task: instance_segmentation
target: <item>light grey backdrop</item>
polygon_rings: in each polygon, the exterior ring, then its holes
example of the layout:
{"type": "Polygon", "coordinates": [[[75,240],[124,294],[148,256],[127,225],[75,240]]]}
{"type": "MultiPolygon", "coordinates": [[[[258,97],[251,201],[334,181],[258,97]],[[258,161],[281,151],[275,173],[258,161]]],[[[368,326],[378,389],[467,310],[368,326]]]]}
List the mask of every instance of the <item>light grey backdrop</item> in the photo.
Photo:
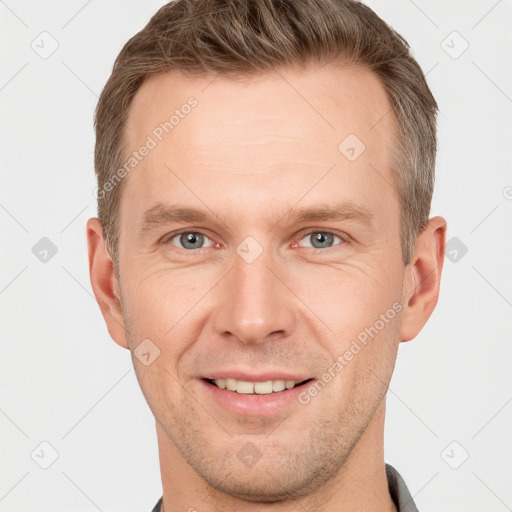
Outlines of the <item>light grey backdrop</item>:
{"type": "MultiPolygon", "coordinates": [[[[89,285],[84,222],[95,214],[92,113],[115,58],[125,41],[143,26],[163,1],[92,0],[28,1],[0,0],[0,103],[1,107],[0,264],[0,512],[118,511],[149,512],[162,492],[153,417],[139,389],[128,352],[111,341],[89,285]]],[[[419,337],[401,346],[388,397],[385,456],[403,475],[421,511],[501,512],[512,509],[512,271],[512,201],[511,144],[512,140],[511,1],[375,0],[368,3],[409,41],[440,105],[438,171],[432,215],[442,215],[448,220],[448,250],[438,308],[419,337]]]]}

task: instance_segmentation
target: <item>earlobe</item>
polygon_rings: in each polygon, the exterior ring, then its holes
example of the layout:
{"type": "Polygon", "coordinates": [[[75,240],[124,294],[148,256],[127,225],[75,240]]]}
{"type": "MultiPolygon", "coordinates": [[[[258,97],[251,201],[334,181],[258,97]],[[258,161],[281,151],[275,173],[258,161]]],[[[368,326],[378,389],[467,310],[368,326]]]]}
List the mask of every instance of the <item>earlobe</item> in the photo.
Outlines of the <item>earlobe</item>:
{"type": "Polygon", "coordinates": [[[417,336],[431,315],[438,301],[441,275],[444,261],[446,232],[447,222],[441,217],[433,217],[422,232],[418,236],[411,261],[406,270],[403,293],[403,311],[400,332],[400,341],[409,341],[417,336]]]}
{"type": "Polygon", "coordinates": [[[87,237],[89,264],[89,270],[92,288],[111,337],[119,345],[124,348],[128,348],[125,328],[121,305],[119,285],[116,277],[112,260],[105,246],[105,240],[103,236],[103,231],[99,219],[95,218],[88,219],[86,233],[87,237]]]}

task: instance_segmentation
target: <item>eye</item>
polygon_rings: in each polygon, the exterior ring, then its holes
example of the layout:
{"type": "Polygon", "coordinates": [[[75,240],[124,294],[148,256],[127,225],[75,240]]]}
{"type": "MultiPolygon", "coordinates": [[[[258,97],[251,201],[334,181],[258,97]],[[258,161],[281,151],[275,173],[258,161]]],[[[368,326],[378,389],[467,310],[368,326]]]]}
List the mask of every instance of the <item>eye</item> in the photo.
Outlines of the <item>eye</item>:
{"type": "Polygon", "coordinates": [[[312,231],[300,239],[302,240],[309,240],[311,245],[305,245],[301,242],[298,244],[307,247],[311,247],[316,249],[329,248],[333,246],[336,239],[343,243],[343,239],[339,236],[333,233],[324,231],[312,231]]]}
{"type": "Polygon", "coordinates": [[[192,231],[184,231],[173,235],[172,237],[168,238],[167,242],[180,248],[189,250],[207,248],[213,246],[213,242],[204,234],[200,232],[192,231]]]}

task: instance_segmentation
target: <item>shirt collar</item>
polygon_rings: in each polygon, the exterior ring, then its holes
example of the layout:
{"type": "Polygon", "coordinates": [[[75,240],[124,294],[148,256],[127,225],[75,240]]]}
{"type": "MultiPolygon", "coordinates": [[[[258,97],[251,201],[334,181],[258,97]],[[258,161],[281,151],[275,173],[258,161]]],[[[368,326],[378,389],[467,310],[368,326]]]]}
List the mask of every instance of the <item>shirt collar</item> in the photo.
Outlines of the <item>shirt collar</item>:
{"type": "Polygon", "coordinates": [[[386,474],[388,482],[388,486],[390,494],[394,502],[398,512],[419,512],[409,491],[403,479],[396,469],[389,464],[386,464],[386,474]]]}

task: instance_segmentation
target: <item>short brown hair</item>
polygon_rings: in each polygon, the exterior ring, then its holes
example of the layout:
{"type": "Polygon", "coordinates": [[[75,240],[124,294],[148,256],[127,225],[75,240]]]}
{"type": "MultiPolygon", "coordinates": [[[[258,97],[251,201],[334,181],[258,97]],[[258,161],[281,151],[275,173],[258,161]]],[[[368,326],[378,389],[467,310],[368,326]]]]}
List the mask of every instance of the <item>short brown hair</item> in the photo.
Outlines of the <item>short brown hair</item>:
{"type": "Polygon", "coordinates": [[[392,174],[394,186],[400,200],[402,257],[405,266],[409,263],[417,236],[428,222],[434,183],[436,147],[436,125],[437,105],[420,67],[409,51],[409,44],[368,7],[354,0],[174,0],[159,9],[146,26],[126,43],[115,62],[112,73],[100,96],[95,115],[96,142],[95,151],[95,169],[98,185],[98,213],[108,248],[118,268],[118,224],[120,196],[125,178],[115,187],[108,187],[125,158],[124,131],[131,102],[140,87],[151,75],[172,71],[198,76],[210,73],[233,77],[251,76],[290,66],[305,67],[308,63],[345,62],[370,68],[377,75],[387,94],[397,127],[394,137],[392,174]]]}

